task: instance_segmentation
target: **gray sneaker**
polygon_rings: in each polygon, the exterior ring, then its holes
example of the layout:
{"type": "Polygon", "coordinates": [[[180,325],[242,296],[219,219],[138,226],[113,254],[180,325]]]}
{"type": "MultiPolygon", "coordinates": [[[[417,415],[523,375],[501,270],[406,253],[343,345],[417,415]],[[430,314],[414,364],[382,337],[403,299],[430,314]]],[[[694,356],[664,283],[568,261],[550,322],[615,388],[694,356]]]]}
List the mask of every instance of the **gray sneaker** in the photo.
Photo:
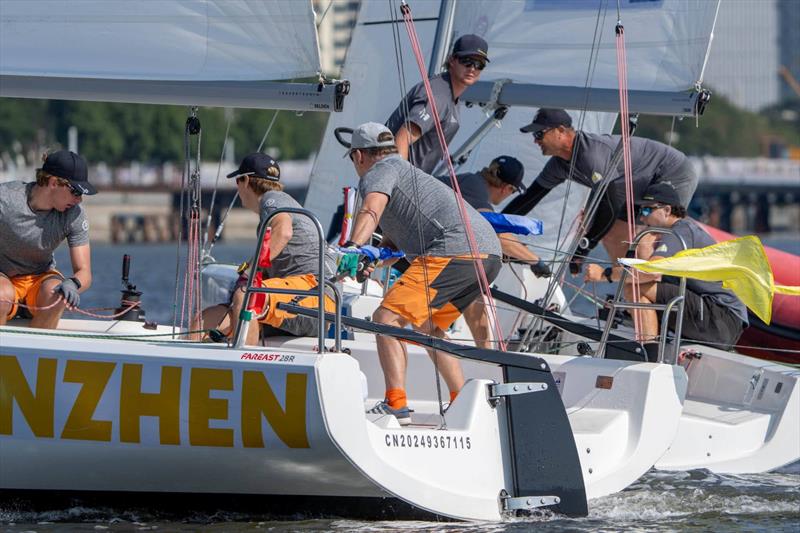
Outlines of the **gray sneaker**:
{"type": "Polygon", "coordinates": [[[401,426],[405,426],[411,423],[411,411],[407,406],[397,409],[391,408],[385,400],[380,402],[366,412],[370,414],[393,415],[401,426]]]}

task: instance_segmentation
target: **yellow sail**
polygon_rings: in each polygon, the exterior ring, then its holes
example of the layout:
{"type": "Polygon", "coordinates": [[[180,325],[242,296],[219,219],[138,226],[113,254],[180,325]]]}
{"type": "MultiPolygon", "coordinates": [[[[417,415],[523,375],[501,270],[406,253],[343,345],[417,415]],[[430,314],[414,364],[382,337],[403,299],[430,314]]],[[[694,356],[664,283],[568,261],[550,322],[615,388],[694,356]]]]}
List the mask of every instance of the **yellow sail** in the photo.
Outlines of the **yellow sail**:
{"type": "Polygon", "coordinates": [[[755,236],[747,236],[722,242],[703,248],[686,249],[670,257],[641,263],[635,262],[628,263],[638,269],[647,272],[714,282],[722,282],[723,287],[735,293],[749,309],[768,325],[771,320],[773,295],[777,293],[792,295],[800,295],[800,287],[776,285],[770,264],[760,239],[755,236]]]}

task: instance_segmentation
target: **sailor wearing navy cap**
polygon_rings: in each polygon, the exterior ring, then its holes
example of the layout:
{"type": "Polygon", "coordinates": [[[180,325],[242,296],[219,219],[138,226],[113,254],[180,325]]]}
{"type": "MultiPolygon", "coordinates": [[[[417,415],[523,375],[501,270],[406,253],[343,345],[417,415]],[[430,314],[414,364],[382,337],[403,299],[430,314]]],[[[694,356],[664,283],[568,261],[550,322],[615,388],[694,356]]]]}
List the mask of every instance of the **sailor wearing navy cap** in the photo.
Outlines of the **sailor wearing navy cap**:
{"type": "MultiPolygon", "coordinates": [[[[301,208],[300,204],[282,189],[280,165],[269,155],[255,152],[246,156],[236,170],[228,174],[227,178],[235,178],[237,189],[243,206],[260,216],[259,227],[269,218],[270,236],[268,247],[268,265],[263,268],[262,287],[286,289],[309,290],[317,287],[319,240],[316,227],[310,218],[298,214],[282,213],[269,217],[276,211],[283,208],[301,208]]],[[[259,334],[266,336],[275,335],[304,336],[314,335],[317,330],[317,321],[313,318],[291,314],[279,309],[277,303],[293,301],[295,295],[270,293],[247,331],[246,344],[253,345],[258,342],[259,334]]],[[[239,316],[244,301],[244,282],[234,292],[231,303],[211,307],[203,311],[203,328],[220,328],[226,333],[230,333],[239,316]]],[[[327,280],[335,272],[335,260],[326,247],[325,268],[323,275],[327,280]]],[[[307,297],[299,300],[297,304],[307,307],[317,307],[318,297],[307,297]]],[[[326,298],[326,310],[335,311],[332,298],[326,298]]]]}
{"type": "Polygon", "coordinates": [[[22,309],[32,317],[31,327],[55,329],[65,308],[72,309],[79,305],[80,293],[88,289],[92,282],[89,236],[89,224],[81,204],[83,196],[96,194],[96,189],[89,182],[86,162],[81,156],[70,151],[60,150],[45,156],[42,167],[37,169],[35,182],[14,181],[0,184],[0,301],[0,325],[4,324],[22,309]],[[68,243],[73,276],[67,278],[55,268],[54,251],[65,239],[68,243]]]}
{"type": "MultiPolygon", "coordinates": [[[[569,179],[591,188],[606,180],[611,180],[593,221],[590,221],[586,235],[588,246],[579,248],[569,265],[574,274],[579,272],[584,258],[601,240],[611,258],[624,257],[627,248],[626,199],[622,158],[616,168],[611,168],[621,136],[595,134],[573,129],[572,118],[564,109],[543,108],[538,110],[532,122],[519,131],[533,135],[534,142],[545,156],[552,156],[525,193],[516,198],[504,209],[503,213],[522,215],[529,213],[550,190],[569,179]]],[[[679,196],[681,206],[687,208],[698,183],[698,178],[691,163],[683,153],[660,142],[633,136],[630,143],[634,196],[640,196],[649,185],[670,180],[679,196]]]]}
{"type": "MultiPolygon", "coordinates": [[[[455,137],[460,125],[459,99],[465,90],[479,80],[481,73],[489,62],[488,46],[485,40],[478,35],[469,34],[461,36],[454,44],[452,51],[446,62],[446,70],[443,74],[432,77],[429,81],[431,89],[440,118],[440,122],[447,144],[455,137]]],[[[435,122],[424,85],[421,81],[411,89],[388,119],[385,124],[394,135],[399,154],[425,173],[431,174],[442,159],[443,153],[435,128],[435,122]]]]}

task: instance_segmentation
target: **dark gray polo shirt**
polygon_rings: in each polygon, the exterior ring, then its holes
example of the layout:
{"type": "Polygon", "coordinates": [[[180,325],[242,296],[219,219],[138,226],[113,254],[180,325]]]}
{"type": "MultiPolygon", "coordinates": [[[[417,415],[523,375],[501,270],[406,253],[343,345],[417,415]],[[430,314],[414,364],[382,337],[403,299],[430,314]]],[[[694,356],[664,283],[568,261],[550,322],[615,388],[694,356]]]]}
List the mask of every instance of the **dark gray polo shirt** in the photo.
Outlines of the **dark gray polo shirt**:
{"type": "MultiPolygon", "coordinates": [[[[474,173],[464,173],[456,176],[462,196],[467,203],[477,210],[482,210],[495,211],[490,201],[488,184],[482,175],[474,173]]],[[[450,175],[436,177],[450,188],[451,185],[450,175]]]]}
{"type": "MultiPolygon", "coordinates": [[[[394,135],[406,124],[406,119],[411,123],[415,124],[421,129],[421,137],[410,146],[409,160],[412,164],[426,173],[431,174],[442,159],[443,154],[436,131],[424,84],[420,82],[411,89],[385,123],[394,135]],[[404,113],[408,108],[408,116],[404,113]]],[[[448,72],[430,79],[431,88],[441,120],[444,135],[448,145],[454,137],[459,129],[460,113],[457,100],[454,99],[448,72]]]]}

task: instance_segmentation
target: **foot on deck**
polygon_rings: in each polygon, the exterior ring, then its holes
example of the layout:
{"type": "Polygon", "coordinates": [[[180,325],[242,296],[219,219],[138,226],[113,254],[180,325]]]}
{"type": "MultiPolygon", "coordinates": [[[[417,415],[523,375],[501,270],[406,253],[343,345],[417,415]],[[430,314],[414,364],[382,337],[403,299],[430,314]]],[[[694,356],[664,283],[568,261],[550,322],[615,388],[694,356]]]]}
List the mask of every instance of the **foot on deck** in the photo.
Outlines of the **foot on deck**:
{"type": "Polygon", "coordinates": [[[367,411],[368,414],[374,414],[391,415],[395,416],[398,422],[401,426],[405,426],[411,424],[411,411],[407,406],[397,409],[391,408],[385,400],[378,403],[372,408],[367,411]]]}

